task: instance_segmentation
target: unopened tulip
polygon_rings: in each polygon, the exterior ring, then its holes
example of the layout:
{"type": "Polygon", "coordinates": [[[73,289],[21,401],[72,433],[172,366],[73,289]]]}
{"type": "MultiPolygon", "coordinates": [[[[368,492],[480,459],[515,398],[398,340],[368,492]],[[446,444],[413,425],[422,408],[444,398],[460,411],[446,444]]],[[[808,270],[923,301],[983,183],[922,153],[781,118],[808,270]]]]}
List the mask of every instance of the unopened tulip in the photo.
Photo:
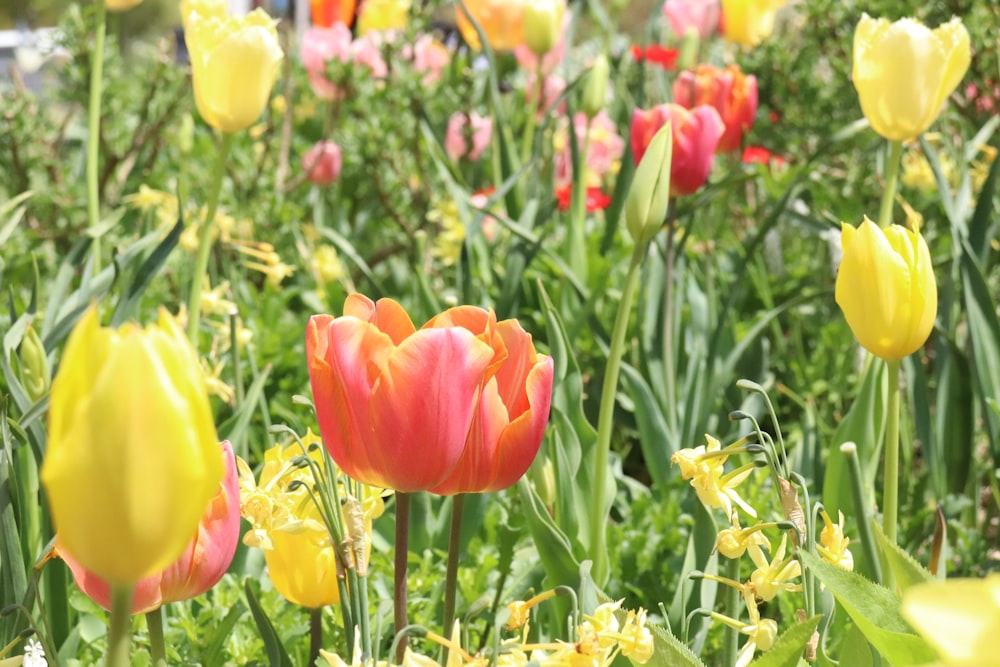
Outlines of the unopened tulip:
{"type": "Polygon", "coordinates": [[[40,474],[48,496],[54,524],[64,548],[85,568],[113,585],[131,585],[144,577],[164,570],[184,552],[224,474],[211,408],[196,353],[167,311],[161,311],[158,324],[144,329],[132,323],[117,329],[100,328],[95,307],[86,312],[69,337],[50,395],[48,444],[40,474]]]}
{"type": "Polygon", "coordinates": [[[771,34],[774,24],[775,16],[778,10],[786,4],[787,0],[722,0],[723,20],[723,34],[726,40],[748,47],[755,47],[771,34]]]}
{"type": "MultiPolygon", "coordinates": [[[[524,42],[524,28],[523,24],[525,0],[460,0],[481,29],[490,47],[496,51],[511,50],[524,42]]],[[[457,25],[463,37],[470,47],[478,51],[481,47],[480,42],[474,26],[468,19],[458,2],[456,2],[456,15],[457,25]]]]}
{"type": "Polygon", "coordinates": [[[357,31],[360,36],[375,31],[386,31],[403,29],[408,25],[411,0],[363,0],[358,15],[357,31]]]}
{"type": "Polygon", "coordinates": [[[638,166],[648,145],[658,130],[669,120],[672,130],[672,154],[670,187],[672,196],[689,195],[698,190],[707,179],[717,145],[725,130],[725,126],[717,111],[711,106],[701,105],[689,110],[677,104],[664,104],[647,111],[639,109],[634,110],[630,131],[630,137],[634,160],[638,166]]]}
{"type": "Polygon", "coordinates": [[[536,355],[529,339],[515,322],[497,322],[493,313],[470,307],[452,308],[417,330],[401,306],[388,298],[374,302],[356,294],[347,298],[343,316],[314,315],[307,326],[306,347],[310,376],[322,438],[334,461],[351,477],[369,485],[405,492],[428,490],[444,494],[492,490],[509,486],[527,469],[539,448],[549,410],[552,375],[552,358],[536,355]]]}
{"type": "Polygon", "coordinates": [[[126,11],[136,6],[142,2],[142,0],[106,0],[106,6],[109,11],[116,12],[121,12],[126,11]]]}
{"type": "Polygon", "coordinates": [[[937,309],[937,287],[928,248],[920,233],[893,224],[883,229],[866,218],[857,228],[845,223],[842,227],[842,259],[836,282],[835,298],[859,343],[871,353],[886,360],[898,360],[918,350],[927,339],[935,321],[937,309]]]}
{"type": "Polygon", "coordinates": [[[335,183],[340,177],[342,166],[342,159],[340,147],[332,141],[319,141],[302,157],[302,168],[307,174],[309,179],[313,184],[323,186],[335,183]]]}
{"type": "Polygon", "coordinates": [[[689,109],[704,104],[710,105],[717,110],[725,125],[725,129],[716,150],[721,153],[731,152],[740,148],[744,134],[752,128],[758,104],[758,94],[756,78],[752,75],[744,75],[738,65],[731,65],[722,70],[710,65],[699,65],[695,71],[683,71],[673,83],[674,102],[689,109]]]}
{"type": "Polygon", "coordinates": [[[934,122],[947,98],[954,92],[969,67],[970,57],[969,35],[960,19],[955,18],[933,30],[908,17],[892,23],[885,19],[874,19],[864,14],[855,31],[853,53],[853,80],[864,114],[876,132],[889,140],[902,141],[913,139],[923,132],[934,122]]]}
{"type": "MultiPolygon", "coordinates": [[[[236,464],[231,445],[227,440],[220,443],[222,459],[226,470],[225,476],[203,514],[196,533],[179,559],[162,572],[141,579],[135,586],[132,602],[132,614],[145,613],[168,603],[185,600],[200,596],[209,590],[222,578],[232,561],[239,540],[240,514],[240,498],[236,464]]],[[[82,566],[68,550],[61,546],[57,537],[57,552],[70,568],[77,586],[93,600],[106,609],[110,609],[111,592],[108,583],[82,566]]]]}
{"type": "Polygon", "coordinates": [[[203,17],[196,12],[189,16],[186,36],[190,53],[196,105],[204,121],[222,132],[231,133],[246,129],[255,123],[266,106],[283,57],[274,22],[263,10],[257,9],[243,17],[203,17]]]}
{"type": "Polygon", "coordinates": [[[606,102],[608,82],[610,73],[610,66],[606,55],[601,52],[595,59],[587,76],[582,99],[582,110],[589,119],[593,119],[604,107],[606,102]]]}
{"type": "Polygon", "coordinates": [[[625,207],[626,228],[637,246],[649,243],[662,226],[666,218],[671,190],[670,185],[672,150],[672,130],[664,124],[656,132],[653,138],[645,149],[630,187],[625,207]]]}
{"type": "Polygon", "coordinates": [[[663,12],[671,27],[672,32],[677,36],[682,38],[690,32],[696,33],[701,40],[708,38],[718,29],[720,12],[720,0],[666,0],[663,7],[663,12]]]}
{"type": "Polygon", "coordinates": [[[536,56],[541,57],[554,48],[560,38],[563,16],[566,7],[565,0],[535,0],[525,4],[523,18],[524,42],[536,56]]]}

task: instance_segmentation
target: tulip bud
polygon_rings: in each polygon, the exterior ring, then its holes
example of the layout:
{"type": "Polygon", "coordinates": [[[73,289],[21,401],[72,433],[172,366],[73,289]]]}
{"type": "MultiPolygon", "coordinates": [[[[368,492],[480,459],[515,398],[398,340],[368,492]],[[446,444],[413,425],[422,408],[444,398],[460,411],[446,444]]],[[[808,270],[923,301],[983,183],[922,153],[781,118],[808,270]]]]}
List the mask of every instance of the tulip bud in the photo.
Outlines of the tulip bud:
{"type": "Polygon", "coordinates": [[[32,401],[38,401],[48,392],[51,381],[51,369],[44,346],[36,330],[29,323],[21,344],[20,351],[21,369],[20,367],[21,382],[32,401]]]}
{"type": "Polygon", "coordinates": [[[90,308],[70,334],[50,393],[49,440],[40,473],[60,542],[86,568],[113,585],[129,585],[170,565],[185,550],[224,474],[211,408],[196,354],[187,338],[165,310],[161,310],[158,324],[144,329],[130,322],[117,329],[100,328],[96,308],[90,308]]]}
{"type": "Polygon", "coordinates": [[[559,38],[565,3],[561,0],[537,0],[524,5],[523,23],[524,35],[524,42],[536,56],[541,57],[553,49],[559,38]]]}
{"type": "Polygon", "coordinates": [[[141,3],[143,0],[106,0],[106,7],[109,11],[116,12],[123,12],[131,9],[141,3]]]}
{"type": "Polygon", "coordinates": [[[194,143],[194,120],[190,113],[185,112],[181,115],[180,122],[180,127],[177,135],[178,139],[177,144],[182,155],[189,155],[193,149],[194,143]]]}
{"type": "Polygon", "coordinates": [[[687,69],[693,66],[697,62],[701,39],[699,32],[696,28],[690,27],[683,35],[677,61],[677,67],[681,69],[687,69]]]}
{"type": "Polygon", "coordinates": [[[332,184],[339,179],[342,167],[342,160],[340,147],[332,141],[322,141],[317,143],[302,157],[302,167],[306,172],[310,181],[314,184],[323,186],[332,184]]]}
{"type": "Polygon", "coordinates": [[[582,109],[587,116],[591,120],[602,110],[605,105],[607,93],[607,86],[609,79],[609,63],[605,54],[601,53],[594,61],[589,73],[583,93],[582,109]]]}
{"type": "Polygon", "coordinates": [[[654,136],[637,168],[625,205],[626,226],[636,245],[644,245],[650,242],[662,226],[666,216],[669,200],[672,151],[672,139],[671,122],[666,122],[654,136]]]}

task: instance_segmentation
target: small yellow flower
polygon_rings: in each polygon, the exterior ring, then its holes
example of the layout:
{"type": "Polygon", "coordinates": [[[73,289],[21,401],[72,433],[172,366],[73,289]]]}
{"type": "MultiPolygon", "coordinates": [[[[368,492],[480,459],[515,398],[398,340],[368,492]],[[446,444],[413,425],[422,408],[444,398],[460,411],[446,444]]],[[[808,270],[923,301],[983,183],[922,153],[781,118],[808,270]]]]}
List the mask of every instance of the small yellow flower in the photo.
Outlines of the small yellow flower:
{"type": "Polygon", "coordinates": [[[862,111],[876,132],[889,140],[904,141],[917,137],[933,123],[945,102],[963,78],[970,64],[969,34],[958,17],[932,30],[913,18],[904,18],[892,23],[885,19],[875,19],[865,14],[859,22],[854,35],[853,56],[853,81],[859,95],[862,111]]]}
{"type": "Polygon", "coordinates": [[[623,655],[630,658],[633,662],[643,664],[653,657],[654,649],[654,643],[652,634],[645,624],[646,618],[646,610],[641,608],[637,611],[629,610],[619,639],[619,644],[623,655]]]}
{"type": "Polygon", "coordinates": [[[935,321],[937,310],[937,288],[928,247],[920,233],[894,224],[882,229],[866,218],[857,228],[845,223],[842,227],[842,242],[843,256],[836,282],[835,298],[859,343],[872,354],[887,360],[898,360],[918,350],[927,339],[935,321]]]}
{"type": "Polygon", "coordinates": [[[853,556],[848,547],[851,540],[844,535],[844,514],[840,511],[838,524],[833,523],[827,512],[824,509],[821,513],[825,525],[820,535],[820,544],[816,550],[824,560],[845,570],[852,571],[854,565],[853,556]]]}
{"type": "Polygon", "coordinates": [[[310,260],[310,267],[318,282],[322,284],[339,281],[346,275],[343,263],[341,261],[335,248],[328,245],[321,245],[315,249],[310,260]]]}
{"type": "Polygon", "coordinates": [[[772,600],[782,590],[793,592],[801,590],[801,584],[788,583],[801,575],[801,567],[799,562],[792,556],[785,557],[787,542],[787,533],[783,533],[780,544],[770,561],[764,555],[760,547],[756,545],[749,545],[748,551],[757,569],[753,572],[747,585],[754,593],[757,598],[766,602],[772,600]]]}
{"type": "Polygon", "coordinates": [[[745,529],[741,528],[737,513],[732,513],[731,518],[731,527],[720,531],[717,537],[716,549],[725,557],[731,559],[737,559],[742,557],[750,545],[768,546],[768,541],[760,531],[764,524],[759,523],[745,529]]]}
{"type": "Polygon", "coordinates": [[[287,112],[288,104],[284,95],[276,95],[271,101],[270,108],[271,106],[271,111],[277,115],[283,115],[287,112]]]}
{"type": "Polygon", "coordinates": [[[747,636],[748,639],[738,653],[734,667],[747,667],[751,662],[757,650],[766,651],[772,647],[777,636],[778,628],[776,622],[771,619],[762,619],[752,590],[745,586],[738,586],[747,607],[749,622],[745,623],[716,612],[711,612],[711,617],[747,636]]]}
{"type": "Polygon", "coordinates": [[[723,509],[728,516],[732,516],[732,507],[734,503],[751,517],[757,517],[756,511],[744,501],[734,488],[748,477],[754,468],[754,464],[747,464],[727,474],[724,471],[724,464],[728,456],[722,448],[718,440],[706,434],[707,448],[703,446],[679,450],[672,455],[671,462],[680,465],[683,479],[689,479],[699,498],[706,506],[723,509]]]}

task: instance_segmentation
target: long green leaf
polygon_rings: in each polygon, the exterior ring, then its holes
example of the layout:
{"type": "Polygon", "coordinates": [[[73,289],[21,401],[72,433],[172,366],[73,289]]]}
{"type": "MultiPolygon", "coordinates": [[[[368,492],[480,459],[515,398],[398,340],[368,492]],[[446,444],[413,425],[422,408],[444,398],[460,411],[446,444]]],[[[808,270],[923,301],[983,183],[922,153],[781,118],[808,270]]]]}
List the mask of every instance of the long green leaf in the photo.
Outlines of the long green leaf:
{"type": "Polygon", "coordinates": [[[983,415],[990,441],[994,460],[1000,460],[1000,418],[988,407],[990,401],[1000,402],[1000,321],[997,316],[995,303],[971,248],[964,243],[961,264],[965,306],[973,355],[972,368],[984,406],[983,415]]]}
{"type": "Polygon", "coordinates": [[[246,598],[251,612],[265,646],[269,664],[273,667],[294,667],[293,663],[285,650],[281,640],[273,625],[260,604],[251,585],[251,578],[246,578],[244,587],[246,598]]]}
{"type": "Polygon", "coordinates": [[[880,525],[873,521],[873,531],[880,546],[884,558],[893,574],[894,580],[900,590],[904,591],[911,586],[936,580],[934,576],[893,541],[886,537],[880,525]]]}

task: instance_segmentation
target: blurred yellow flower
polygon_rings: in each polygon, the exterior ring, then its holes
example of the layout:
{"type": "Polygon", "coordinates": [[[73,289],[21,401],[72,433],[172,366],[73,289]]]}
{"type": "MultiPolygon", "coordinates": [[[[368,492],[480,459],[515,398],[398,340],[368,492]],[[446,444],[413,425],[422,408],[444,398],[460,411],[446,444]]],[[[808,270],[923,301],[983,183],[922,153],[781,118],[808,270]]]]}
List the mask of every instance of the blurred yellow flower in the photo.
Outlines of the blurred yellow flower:
{"type": "Polygon", "coordinates": [[[105,0],[107,9],[113,12],[121,12],[126,11],[136,6],[142,2],[142,0],[105,0]]]}
{"type": "Polygon", "coordinates": [[[274,21],[262,10],[257,9],[245,16],[233,17],[203,16],[195,11],[189,15],[186,36],[190,52],[195,99],[199,112],[206,123],[226,133],[236,132],[250,127],[259,117],[267,104],[283,55],[278,39],[274,21]]]}
{"type": "Polygon", "coordinates": [[[90,307],[73,330],[66,345],[50,396],[48,448],[40,471],[61,543],[84,567],[112,584],[131,584],[172,564],[187,546],[224,474],[213,417],[197,357],[186,336],[166,311],[161,309],[158,323],[143,329],[132,322],[114,330],[100,327],[96,307],[90,307]]]}
{"type": "Polygon", "coordinates": [[[321,245],[314,250],[310,262],[310,267],[314,275],[319,283],[327,283],[341,280],[346,274],[343,263],[340,259],[335,248],[328,245],[321,245]]]}
{"type": "Polygon", "coordinates": [[[723,26],[723,36],[727,40],[746,47],[755,47],[772,34],[776,12],[786,4],[787,0],[722,0],[722,9],[724,17],[723,26]]]}
{"type": "Polygon", "coordinates": [[[898,360],[918,350],[929,336],[937,314],[937,287],[928,248],[920,233],[893,224],[882,230],[867,218],[856,228],[844,222],[842,226],[842,246],[843,256],[836,282],[835,298],[859,343],[871,353],[886,360],[898,360]]]}
{"type": "Polygon", "coordinates": [[[863,113],[877,133],[890,140],[903,141],[915,138],[933,123],[945,102],[965,75],[970,63],[969,34],[958,17],[932,30],[913,18],[904,18],[894,22],[883,19],[874,19],[865,13],[855,29],[853,50],[853,82],[858,93],[863,113]]]}
{"type": "Polygon", "coordinates": [[[364,0],[360,8],[357,21],[357,31],[359,36],[374,31],[380,31],[393,30],[405,28],[408,23],[411,0],[364,0]]]}
{"type": "Polygon", "coordinates": [[[540,57],[552,50],[558,41],[561,32],[563,16],[566,6],[566,0],[535,0],[524,5],[523,26],[525,43],[531,51],[540,57]]]}
{"type": "Polygon", "coordinates": [[[1000,667],[1000,655],[996,650],[996,639],[1000,632],[1000,575],[992,574],[983,579],[954,579],[921,584],[910,587],[904,593],[902,603],[902,615],[938,652],[946,667],[1000,667]]]}
{"type": "MultiPolygon", "coordinates": [[[[523,20],[525,0],[461,0],[468,12],[479,25],[491,48],[496,51],[511,50],[524,42],[524,33],[523,20]]],[[[458,1],[455,8],[457,25],[464,39],[472,49],[478,50],[481,48],[480,41],[473,25],[466,17],[458,1]]]]}

